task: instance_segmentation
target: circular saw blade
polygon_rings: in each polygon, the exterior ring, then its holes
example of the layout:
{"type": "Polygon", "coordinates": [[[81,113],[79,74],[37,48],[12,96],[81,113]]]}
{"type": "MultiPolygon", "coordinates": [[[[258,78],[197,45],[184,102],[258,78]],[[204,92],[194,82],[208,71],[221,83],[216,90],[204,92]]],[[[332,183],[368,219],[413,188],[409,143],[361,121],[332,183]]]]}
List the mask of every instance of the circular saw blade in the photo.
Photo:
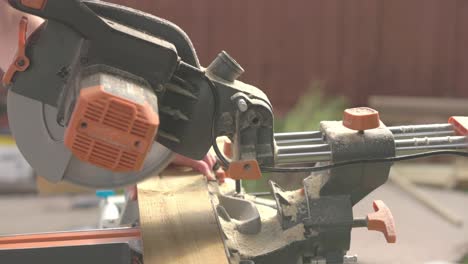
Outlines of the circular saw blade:
{"type": "Polygon", "coordinates": [[[37,174],[44,177],[52,182],[58,182],[64,180],[80,185],[93,188],[113,188],[127,185],[134,184],[152,175],[156,175],[166,167],[172,160],[173,152],[160,144],[155,142],[147,156],[142,170],[138,172],[126,173],[116,173],[81,161],[74,157],[71,152],[67,149],[63,143],[63,139],[65,128],[56,123],[57,109],[53,107],[31,99],[9,90],[7,98],[8,115],[10,126],[18,147],[25,158],[30,164],[37,174]]]}

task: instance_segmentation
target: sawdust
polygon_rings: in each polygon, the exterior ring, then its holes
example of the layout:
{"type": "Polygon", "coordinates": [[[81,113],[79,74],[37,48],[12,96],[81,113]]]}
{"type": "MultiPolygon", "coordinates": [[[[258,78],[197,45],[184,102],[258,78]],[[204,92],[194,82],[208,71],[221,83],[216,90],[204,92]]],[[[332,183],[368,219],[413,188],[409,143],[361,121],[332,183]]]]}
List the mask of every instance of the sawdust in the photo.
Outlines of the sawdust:
{"type": "Polygon", "coordinates": [[[298,210],[296,205],[291,205],[289,206],[283,206],[283,215],[286,216],[290,216],[292,221],[296,222],[297,220],[297,216],[298,210]]]}
{"type": "Polygon", "coordinates": [[[219,189],[220,193],[225,194],[225,195],[230,194],[235,192],[235,180],[228,178],[226,178],[224,183],[223,184],[219,184],[219,189]]]}
{"type": "Polygon", "coordinates": [[[287,200],[290,205],[282,207],[284,216],[290,216],[292,221],[297,221],[298,207],[298,205],[304,201],[305,197],[302,191],[300,190],[296,190],[294,191],[290,191],[282,192],[281,195],[287,200]]]}
{"type": "MultiPolygon", "coordinates": [[[[276,209],[265,205],[255,204],[258,210],[261,218],[262,225],[260,233],[254,235],[242,234],[236,229],[239,222],[234,219],[227,221],[220,217],[219,220],[224,233],[227,238],[226,243],[228,248],[237,250],[241,256],[247,258],[266,254],[282,248],[296,241],[305,240],[304,236],[305,230],[303,224],[299,224],[286,230],[283,230],[279,221],[276,209]]],[[[212,201],[215,206],[219,203],[216,193],[226,194],[234,192],[235,181],[228,179],[225,183],[216,188],[212,188],[212,201]]],[[[302,202],[305,198],[300,190],[284,192],[283,194],[291,203],[291,214],[294,210],[295,204],[302,202]]],[[[244,199],[254,201],[256,197],[244,193],[244,199]]]]}
{"type": "Polygon", "coordinates": [[[295,190],[293,191],[286,191],[281,193],[286,200],[291,204],[297,204],[303,201],[304,201],[305,197],[302,191],[303,190],[295,190]]]}
{"type": "Polygon", "coordinates": [[[247,257],[260,256],[284,247],[295,241],[304,240],[304,226],[300,224],[287,230],[283,230],[277,216],[277,210],[267,206],[257,205],[262,221],[262,228],[261,232],[255,235],[248,235],[240,233],[236,229],[236,224],[234,221],[228,222],[220,218],[220,221],[224,232],[228,239],[227,242],[229,248],[236,249],[242,257],[247,257]]]}
{"type": "MultiPolygon", "coordinates": [[[[296,222],[298,215],[298,207],[303,203],[305,199],[305,193],[301,190],[291,191],[281,192],[281,195],[287,200],[290,205],[285,205],[282,207],[283,215],[291,217],[291,221],[296,222]]],[[[320,190],[322,182],[322,177],[316,175],[310,177],[306,179],[307,183],[304,188],[306,188],[306,192],[309,197],[313,199],[315,198],[319,198],[320,194],[320,190]]]]}
{"type": "Polygon", "coordinates": [[[320,194],[320,190],[322,185],[322,175],[320,174],[313,174],[304,181],[307,181],[307,187],[306,185],[307,191],[307,195],[311,198],[319,198],[320,194]]]}

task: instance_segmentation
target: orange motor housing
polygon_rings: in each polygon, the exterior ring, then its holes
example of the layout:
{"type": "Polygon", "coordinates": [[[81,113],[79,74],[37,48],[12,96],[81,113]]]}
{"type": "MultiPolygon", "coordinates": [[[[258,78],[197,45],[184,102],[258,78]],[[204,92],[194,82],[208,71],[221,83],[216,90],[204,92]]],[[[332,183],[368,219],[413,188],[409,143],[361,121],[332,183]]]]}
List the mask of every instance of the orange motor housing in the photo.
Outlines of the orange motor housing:
{"type": "MultiPolygon", "coordinates": [[[[135,84],[124,83],[124,87],[114,87],[122,84],[122,80],[110,81],[114,77],[105,75],[98,79],[98,85],[87,88],[81,89],[78,99],[66,130],[64,143],[78,159],[115,172],[125,172],[141,170],[146,156],[155,139],[159,124],[159,117],[157,111],[157,100],[154,94],[154,100],[146,100],[149,91],[135,84]],[[119,94],[115,91],[123,91],[119,94]]],[[[92,78],[94,83],[97,78],[92,78]]]]}

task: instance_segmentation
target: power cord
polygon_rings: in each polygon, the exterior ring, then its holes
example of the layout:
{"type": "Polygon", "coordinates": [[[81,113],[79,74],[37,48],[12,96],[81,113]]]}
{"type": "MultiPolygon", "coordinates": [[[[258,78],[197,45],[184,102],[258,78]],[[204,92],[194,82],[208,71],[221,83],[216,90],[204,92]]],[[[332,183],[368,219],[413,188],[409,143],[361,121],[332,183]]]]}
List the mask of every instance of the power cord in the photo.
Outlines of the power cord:
{"type": "Polygon", "coordinates": [[[213,116],[213,120],[211,132],[212,144],[214,150],[220,162],[223,167],[228,168],[230,163],[224,156],[220,149],[219,149],[218,145],[216,141],[217,133],[216,134],[217,123],[219,111],[219,96],[218,91],[215,85],[211,79],[205,74],[204,77],[208,84],[210,88],[213,97],[214,103],[213,116]]]}
{"type": "Polygon", "coordinates": [[[285,168],[273,167],[261,167],[261,170],[267,172],[315,172],[322,171],[345,166],[358,164],[379,163],[389,163],[407,160],[422,158],[431,156],[452,155],[459,156],[468,157],[468,152],[461,151],[443,150],[439,150],[435,151],[432,151],[414,154],[404,155],[399,156],[395,157],[382,158],[372,159],[354,160],[342,162],[335,163],[321,166],[309,167],[289,167],[285,168]]]}

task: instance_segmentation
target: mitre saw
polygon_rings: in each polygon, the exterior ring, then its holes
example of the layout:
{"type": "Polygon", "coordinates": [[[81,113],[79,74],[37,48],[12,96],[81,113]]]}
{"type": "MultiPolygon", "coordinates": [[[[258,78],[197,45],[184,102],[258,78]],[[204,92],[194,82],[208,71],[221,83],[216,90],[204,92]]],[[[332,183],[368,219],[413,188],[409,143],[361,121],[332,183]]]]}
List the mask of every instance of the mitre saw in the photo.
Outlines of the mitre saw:
{"type": "Polygon", "coordinates": [[[27,19],[21,19],[17,55],[2,80],[8,89],[8,115],[11,129],[21,152],[37,173],[54,182],[63,180],[94,188],[108,188],[134,184],[164,169],[176,153],[195,159],[201,159],[213,145],[222,166],[226,168],[229,177],[239,180],[254,180],[261,177],[261,172],[324,172],[304,181],[303,200],[290,202],[277,184],[270,183],[282,228],[286,230],[298,224],[303,224],[307,231],[306,242],[293,244],[287,253],[281,252],[249,259],[258,263],[295,263],[299,258],[314,263],[350,263],[354,260],[343,256],[349,248],[351,228],[366,227],[384,232],[389,242],[395,242],[394,224],[389,209],[379,200],[373,205],[377,212],[365,218],[353,218],[352,207],[359,201],[386,181],[393,161],[439,154],[467,155],[457,149],[466,149],[467,117],[451,117],[450,123],[394,127],[387,127],[379,119],[378,112],[368,108],[346,109],[343,121],[323,121],[319,132],[273,133],[273,108],[268,98],[260,89],[237,80],[244,71],[238,63],[224,51],[206,68],[201,66],[191,41],[181,29],[169,21],[122,6],[91,0],[9,0],[10,5],[19,10],[44,18],[46,22],[26,39],[27,19]],[[216,139],[219,135],[231,138],[232,154],[229,159],[217,148],[216,139]],[[309,163],[318,163],[316,167],[297,167],[309,163]],[[287,208],[294,205],[296,210],[292,216],[287,208]]]}

